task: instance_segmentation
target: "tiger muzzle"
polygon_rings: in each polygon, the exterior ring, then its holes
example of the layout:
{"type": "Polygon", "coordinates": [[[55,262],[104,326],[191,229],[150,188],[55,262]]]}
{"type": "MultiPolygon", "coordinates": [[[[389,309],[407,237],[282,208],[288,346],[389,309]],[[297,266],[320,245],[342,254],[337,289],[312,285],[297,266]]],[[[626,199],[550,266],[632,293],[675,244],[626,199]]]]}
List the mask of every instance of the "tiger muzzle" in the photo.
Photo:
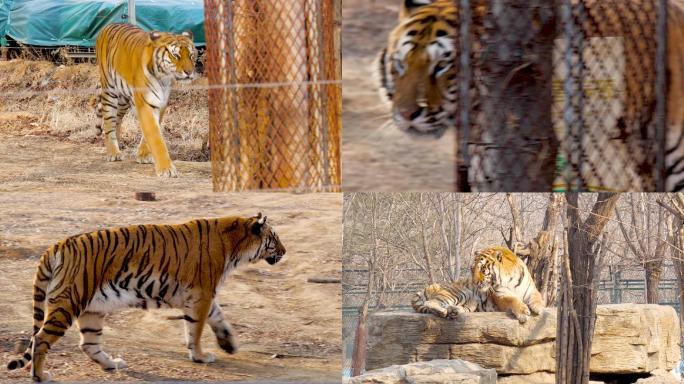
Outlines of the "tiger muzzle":
{"type": "Polygon", "coordinates": [[[283,257],[285,253],[286,252],[284,248],[280,248],[282,249],[279,249],[273,254],[265,258],[265,259],[269,265],[273,265],[279,262],[283,257]]]}

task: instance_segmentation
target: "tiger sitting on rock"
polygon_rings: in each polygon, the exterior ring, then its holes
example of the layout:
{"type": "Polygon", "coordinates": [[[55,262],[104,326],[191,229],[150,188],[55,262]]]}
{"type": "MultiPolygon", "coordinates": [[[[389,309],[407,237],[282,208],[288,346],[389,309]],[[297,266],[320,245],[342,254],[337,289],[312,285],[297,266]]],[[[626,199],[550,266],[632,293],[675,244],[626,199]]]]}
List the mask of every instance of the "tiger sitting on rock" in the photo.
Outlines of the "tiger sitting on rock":
{"type": "Polygon", "coordinates": [[[521,323],[526,322],[530,315],[539,315],[545,306],[544,300],[535,285],[531,275],[525,263],[510,250],[504,247],[490,247],[477,252],[472,268],[472,275],[447,284],[430,284],[423,291],[416,293],[412,301],[413,309],[420,313],[430,313],[443,318],[454,318],[464,312],[496,312],[500,311],[509,312],[521,323]]]}

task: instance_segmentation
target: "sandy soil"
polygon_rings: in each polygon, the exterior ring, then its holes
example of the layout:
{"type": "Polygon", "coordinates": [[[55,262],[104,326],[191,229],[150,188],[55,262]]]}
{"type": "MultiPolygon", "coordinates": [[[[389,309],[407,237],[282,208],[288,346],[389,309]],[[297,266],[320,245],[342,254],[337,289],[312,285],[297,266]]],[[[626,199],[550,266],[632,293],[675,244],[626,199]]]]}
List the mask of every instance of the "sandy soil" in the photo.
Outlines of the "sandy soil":
{"type": "MultiPolygon", "coordinates": [[[[296,195],[290,194],[218,194],[190,192],[172,193],[163,188],[156,202],[140,202],[132,199],[132,193],[115,191],[109,194],[74,192],[35,193],[11,192],[0,193],[0,358],[3,364],[15,356],[15,342],[30,333],[32,321],[31,287],[37,258],[46,247],[65,236],[104,227],[138,223],[177,223],[193,218],[240,214],[249,216],[261,210],[276,228],[288,252],[284,260],[274,266],[261,263],[242,268],[229,278],[219,293],[227,317],[237,331],[241,349],[235,356],[220,351],[209,329],[205,331],[203,342],[207,350],[217,355],[217,363],[205,365],[193,364],[188,360],[183,342],[182,322],[166,318],[179,314],[178,310],[129,310],[109,316],[105,328],[105,347],[108,352],[127,361],[130,368],[116,372],[105,372],[78,350],[78,334],[74,326],[48,355],[48,366],[55,378],[64,381],[83,380],[112,381],[165,380],[261,380],[326,381],[339,382],[341,370],[341,294],[339,284],[307,284],[308,277],[341,277],[341,194],[296,195]]],[[[0,371],[0,382],[29,379],[28,371],[6,371],[3,367],[0,371]]]]}
{"type": "Polygon", "coordinates": [[[342,153],[343,187],[344,191],[454,191],[455,136],[453,131],[449,131],[441,139],[421,138],[407,135],[392,125],[389,108],[380,98],[372,74],[373,61],[378,52],[386,43],[388,33],[396,24],[399,0],[344,0],[343,5],[343,125],[344,129],[342,153]]]}
{"type": "MultiPolygon", "coordinates": [[[[59,66],[43,61],[13,60],[0,62],[0,191],[49,191],[104,192],[141,190],[164,191],[187,190],[190,185],[194,191],[211,191],[211,179],[209,153],[206,147],[208,129],[208,111],[205,91],[185,89],[180,84],[172,93],[162,127],[169,152],[181,174],[181,179],[162,179],[155,176],[153,164],[136,164],[134,155],[141,133],[135,114],[130,110],[123,122],[122,148],[125,158],[122,162],[109,163],[104,160],[105,153],[103,139],[95,134],[95,88],[99,81],[96,66],[89,64],[59,66]]],[[[193,83],[199,85],[206,84],[206,78],[200,78],[193,83]]]]}

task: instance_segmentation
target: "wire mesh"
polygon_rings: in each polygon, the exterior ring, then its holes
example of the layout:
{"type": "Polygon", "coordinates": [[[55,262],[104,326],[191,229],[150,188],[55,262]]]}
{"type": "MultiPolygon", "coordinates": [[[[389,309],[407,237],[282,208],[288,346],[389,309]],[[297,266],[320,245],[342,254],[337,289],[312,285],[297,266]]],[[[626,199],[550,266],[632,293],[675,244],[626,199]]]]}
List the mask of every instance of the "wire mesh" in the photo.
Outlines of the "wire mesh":
{"type": "Polygon", "coordinates": [[[340,191],[341,73],[339,47],[340,8],[338,2],[327,0],[205,0],[205,25],[207,40],[206,68],[210,86],[219,86],[209,91],[210,125],[210,139],[214,191],[233,191],[263,189],[288,189],[312,191],[340,191]]]}
{"type": "Polygon", "coordinates": [[[456,43],[461,53],[458,63],[461,75],[458,116],[459,137],[457,162],[459,190],[510,191],[588,190],[649,191],[665,191],[666,58],[667,30],[667,3],[660,0],[558,0],[554,2],[519,0],[454,0],[460,9],[460,30],[456,43]]]}

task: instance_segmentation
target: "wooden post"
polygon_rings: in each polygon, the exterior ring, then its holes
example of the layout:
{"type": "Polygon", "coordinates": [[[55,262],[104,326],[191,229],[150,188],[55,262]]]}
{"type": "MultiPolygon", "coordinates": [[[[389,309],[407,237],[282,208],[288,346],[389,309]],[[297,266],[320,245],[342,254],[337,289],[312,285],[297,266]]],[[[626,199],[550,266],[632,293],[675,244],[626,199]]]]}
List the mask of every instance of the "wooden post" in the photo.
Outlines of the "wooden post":
{"type": "Polygon", "coordinates": [[[482,98],[482,138],[485,148],[481,165],[484,176],[477,187],[481,190],[498,191],[548,191],[552,189],[559,143],[554,131],[551,115],[553,98],[552,93],[553,54],[556,10],[554,2],[546,0],[494,0],[485,19],[485,34],[481,64],[484,86],[488,90],[487,96],[482,98]]]}

